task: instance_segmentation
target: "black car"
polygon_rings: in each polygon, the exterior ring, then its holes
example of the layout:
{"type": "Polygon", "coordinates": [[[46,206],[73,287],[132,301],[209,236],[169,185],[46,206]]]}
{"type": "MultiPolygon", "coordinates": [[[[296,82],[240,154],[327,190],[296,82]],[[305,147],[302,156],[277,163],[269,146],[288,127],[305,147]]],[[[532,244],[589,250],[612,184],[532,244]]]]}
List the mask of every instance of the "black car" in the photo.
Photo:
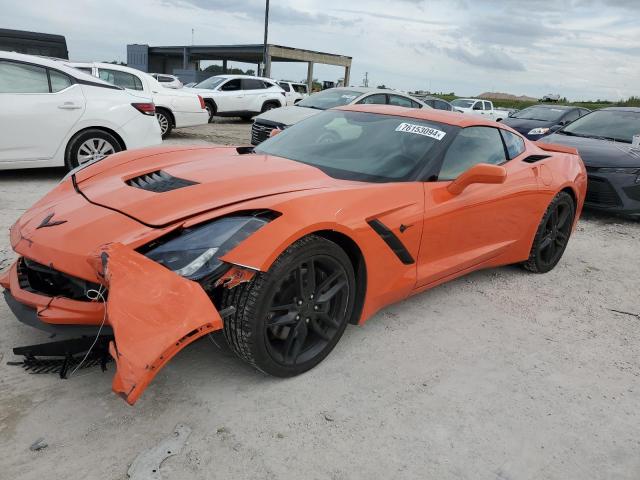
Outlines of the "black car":
{"type": "Polygon", "coordinates": [[[585,206],[614,213],[629,215],[640,217],[640,107],[611,107],[592,112],[544,139],[545,143],[560,144],[577,148],[585,164],[588,175],[588,186],[585,206]]]}
{"type": "Polygon", "coordinates": [[[534,141],[552,133],[557,130],[590,112],[589,109],[570,106],[554,105],[535,105],[516,112],[507,118],[502,120],[503,123],[513,128],[529,139],[534,141]]]}

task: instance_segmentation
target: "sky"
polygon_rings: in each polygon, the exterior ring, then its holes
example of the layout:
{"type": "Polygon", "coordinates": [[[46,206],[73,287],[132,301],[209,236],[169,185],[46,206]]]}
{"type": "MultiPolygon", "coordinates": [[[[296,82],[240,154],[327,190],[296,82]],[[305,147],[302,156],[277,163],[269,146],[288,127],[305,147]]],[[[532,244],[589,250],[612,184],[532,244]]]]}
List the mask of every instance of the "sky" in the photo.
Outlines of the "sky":
{"type": "MultiPolygon", "coordinates": [[[[548,93],[557,93],[572,100],[624,99],[640,92],[640,0],[350,0],[271,0],[269,43],[353,56],[351,84],[359,86],[367,73],[370,86],[384,85],[404,91],[425,90],[471,96],[490,91],[538,97],[548,93]]],[[[194,44],[238,44],[263,43],[264,0],[72,0],[55,2],[48,0],[0,0],[0,27],[66,35],[71,59],[82,61],[126,61],[126,44],[173,45],[190,45],[194,28],[194,44]]],[[[273,63],[271,77],[301,80],[306,77],[306,64],[273,63]]],[[[313,75],[322,80],[336,80],[344,75],[340,67],[316,66],[313,75]]],[[[239,68],[255,67],[237,64],[239,68]]]]}

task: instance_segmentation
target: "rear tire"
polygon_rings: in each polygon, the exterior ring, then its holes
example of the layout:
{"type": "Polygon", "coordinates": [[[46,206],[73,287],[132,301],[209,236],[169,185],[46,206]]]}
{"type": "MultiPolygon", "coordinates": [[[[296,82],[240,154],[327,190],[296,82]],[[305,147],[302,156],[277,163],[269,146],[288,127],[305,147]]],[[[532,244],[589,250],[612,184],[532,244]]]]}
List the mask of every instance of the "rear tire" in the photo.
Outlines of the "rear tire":
{"type": "Polygon", "coordinates": [[[161,129],[161,135],[163,139],[167,138],[170,134],[173,128],[173,118],[171,114],[166,110],[161,108],[156,110],[156,116],[161,129]]]}
{"type": "Polygon", "coordinates": [[[224,289],[221,309],[233,306],[237,311],[224,321],[224,335],[231,349],[242,359],[263,372],[280,377],[288,377],[300,374],[311,369],[323,360],[337,344],[353,314],[356,289],[353,268],[348,256],[338,245],[326,239],[311,234],[295,242],[282,253],[267,272],[259,273],[249,282],[241,284],[232,289],[224,289]]]}
{"type": "Polygon", "coordinates": [[[208,122],[211,123],[217,111],[215,104],[211,101],[209,100],[205,100],[205,108],[207,111],[209,115],[208,122]]]}
{"type": "Polygon", "coordinates": [[[110,133],[103,130],[90,128],[79,133],[72,137],[68,144],[65,157],[65,166],[69,171],[83,164],[97,159],[101,159],[111,154],[119,152],[124,149],[116,137],[110,133]]]}
{"type": "Polygon", "coordinates": [[[261,111],[261,113],[263,113],[269,110],[277,108],[280,108],[281,106],[278,102],[274,101],[268,101],[263,104],[261,111]]]}
{"type": "Polygon", "coordinates": [[[571,234],[575,213],[575,206],[572,196],[563,191],[556,195],[549,205],[542,219],[535,236],[529,258],[522,266],[533,273],[545,273],[553,269],[561,258],[568,243],[571,234]]]}

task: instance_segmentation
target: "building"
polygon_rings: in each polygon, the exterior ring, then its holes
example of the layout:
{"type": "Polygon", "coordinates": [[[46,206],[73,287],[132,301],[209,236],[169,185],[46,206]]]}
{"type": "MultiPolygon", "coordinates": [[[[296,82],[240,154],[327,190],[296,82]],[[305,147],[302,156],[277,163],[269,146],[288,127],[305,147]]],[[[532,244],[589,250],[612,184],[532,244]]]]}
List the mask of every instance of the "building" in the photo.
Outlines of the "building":
{"type": "Polygon", "coordinates": [[[203,75],[199,67],[201,61],[222,61],[224,72],[229,61],[254,64],[258,67],[256,71],[263,71],[263,76],[270,77],[272,62],[299,62],[307,64],[307,82],[311,91],[313,76],[313,68],[315,63],[340,66],[344,68],[344,85],[349,85],[349,80],[352,58],[348,56],[319,52],[278,45],[268,44],[267,49],[266,63],[262,66],[264,55],[264,44],[236,45],[202,45],[180,46],[159,46],[155,47],[144,44],[129,44],[127,48],[127,62],[128,66],[147,72],[175,74],[180,77],[184,83],[201,80],[203,75]]]}
{"type": "Polygon", "coordinates": [[[5,29],[0,29],[0,50],[35,55],[65,59],[68,59],[68,51],[65,37],[60,35],[5,29]]]}

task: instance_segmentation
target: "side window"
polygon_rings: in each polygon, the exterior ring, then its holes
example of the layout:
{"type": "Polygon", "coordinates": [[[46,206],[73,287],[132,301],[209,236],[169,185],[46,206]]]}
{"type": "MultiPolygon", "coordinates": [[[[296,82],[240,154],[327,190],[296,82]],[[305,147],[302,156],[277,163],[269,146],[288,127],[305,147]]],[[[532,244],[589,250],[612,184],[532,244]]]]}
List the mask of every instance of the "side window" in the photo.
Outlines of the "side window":
{"type": "Polygon", "coordinates": [[[389,104],[392,105],[404,107],[408,108],[412,108],[412,101],[408,98],[396,95],[389,95],[389,104]]]}
{"type": "Polygon", "coordinates": [[[435,103],[435,108],[441,110],[445,110],[450,111],[451,109],[450,105],[446,102],[438,100],[436,100],[435,103]]]}
{"type": "Polygon", "coordinates": [[[89,74],[92,75],[93,75],[93,72],[91,67],[73,67],[76,68],[76,69],[89,74]]]}
{"type": "Polygon", "coordinates": [[[220,88],[221,91],[236,91],[241,90],[241,80],[239,79],[231,79],[222,85],[220,88]]]}
{"type": "Polygon", "coordinates": [[[158,81],[162,83],[169,83],[173,81],[174,80],[170,77],[158,75],[157,78],[158,81]]]}
{"type": "Polygon", "coordinates": [[[591,112],[589,111],[591,110],[582,109],[580,109],[580,117],[581,117],[591,112]]]}
{"type": "Polygon", "coordinates": [[[306,94],[307,92],[307,85],[297,84],[296,84],[292,86],[294,90],[299,93],[306,94]]]}
{"type": "Polygon", "coordinates": [[[484,110],[492,110],[492,106],[491,102],[485,101],[484,102],[484,110]]]}
{"type": "Polygon", "coordinates": [[[120,87],[133,90],[143,90],[142,83],[138,77],[129,73],[115,70],[103,69],[99,69],[99,78],[120,87]]]}
{"type": "Polygon", "coordinates": [[[477,101],[473,106],[473,110],[483,110],[483,102],[481,101],[477,101]]]}
{"type": "Polygon", "coordinates": [[[503,164],[506,160],[504,146],[498,129],[490,127],[471,127],[461,130],[452,142],[445,154],[438,180],[452,180],[471,167],[479,163],[498,164],[503,164]]]}
{"type": "Polygon", "coordinates": [[[245,90],[255,90],[268,88],[263,81],[255,79],[242,79],[242,89],[245,90]]]}
{"type": "Polygon", "coordinates": [[[67,88],[72,85],[71,79],[66,75],[54,70],[49,69],[49,73],[51,85],[51,91],[54,93],[61,91],[67,88]]]}
{"type": "Polygon", "coordinates": [[[46,69],[42,67],[24,64],[5,61],[0,61],[0,93],[49,93],[49,86],[46,69]]]}
{"type": "Polygon", "coordinates": [[[290,86],[288,83],[284,82],[279,82],[278,84],[285,92],[289,92],[291,91],[290,86]]]}
{"type": "Polygon", "coordinates": [[[368,96],[357,102],[359,104],[386,104],[386,95],[384,94],[374,94],[368,96]]]}
{"type": "Polygon", "coordinates": [[[575,120],[580,117],[580,113],[577,109],[571,111],[563,117],[562,121],[566,124],[567,124],[574,121],[575,120]]]}
{"type": "Polygon", "coordinates": [[[500,129],[507,151],[509,159],[513,159],[525,151],[525,147],[524,140],[519,136],[511,132],[501,129],[500,129]]]}
{"type": "Polygon", "coordinates": [[[411,108],[422,108],[422,105],[412,100],[411,103],[411,108]]]}

